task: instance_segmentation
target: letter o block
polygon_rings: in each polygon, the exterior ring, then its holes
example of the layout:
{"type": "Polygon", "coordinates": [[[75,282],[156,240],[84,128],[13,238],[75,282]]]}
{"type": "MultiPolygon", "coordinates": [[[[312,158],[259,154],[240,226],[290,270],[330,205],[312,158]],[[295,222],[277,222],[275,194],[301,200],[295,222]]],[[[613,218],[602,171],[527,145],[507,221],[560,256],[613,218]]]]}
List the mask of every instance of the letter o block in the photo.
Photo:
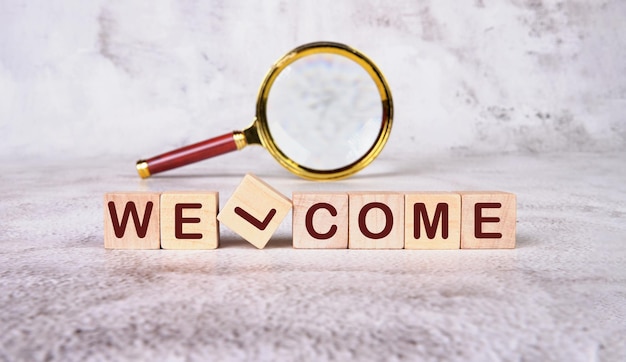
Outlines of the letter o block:
{"type": "Polygon", "coordinates": [[[293,234],[293,248],[299,248],[322,249],[326,248],[335,249],[344,249],[348,247],[348,193],[325,193],[303,192],[295,192],[292,194],[293,212],[292,222],[293,234]]]}
{"type": "Polygon", "coordinates": [[[404,245],[404,195],[400,193],[388,192],[362,192],[360,193],[349,193],[349,248],[354,249],[402,249],[404,245]]]}
{"type": "Polygon", "coordinates": [[[161,195],[161,248],[166,249],[216,249],[219,245],[219,224],[217,220],[217,215],[219,200],[218,192],[166,192],[161,195]]]}

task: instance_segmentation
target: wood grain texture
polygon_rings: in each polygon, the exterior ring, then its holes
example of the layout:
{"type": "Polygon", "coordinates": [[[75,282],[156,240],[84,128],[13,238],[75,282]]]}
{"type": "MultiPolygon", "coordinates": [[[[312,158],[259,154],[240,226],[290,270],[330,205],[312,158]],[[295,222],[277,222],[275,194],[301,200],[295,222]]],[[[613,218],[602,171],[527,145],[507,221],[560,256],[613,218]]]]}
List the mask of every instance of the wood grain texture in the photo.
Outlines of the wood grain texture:
{"type": "Polygon", "coordinates": [[[511,193],[493,191],[495,192],[461,192],[462,208],[461,249],[502,249],[515,248],[516,242],[516,196],[511,193]]]}
{"type": "Polygon", "coordinates": [[[121,192],[105,193],[104,200],[104,247],[108,249],[160,249],[160,222],[159,218],[160,198],[159,193],[121,192]]]}
{"type": "Polygon", "coordinates": [[[346,249],[348,245],[348,194],[339,192],[294,192],[292,196],[293,207],[292,220],[293,247],[305,249],[346,249]]]}
{"type": "Polygon", "coordinates": [[[349,248],[354,249],[402,249],[404,245],[404,196],[402,193],[390,192],[351,192],[349,195],[349,248]]]}
{"type": "Polygon", "coordinates": [[[405,194],[405,228],[404,237],[406,249],[460,249],[461,222],[461,197],[459,193],[443,192],[410,192],[405,194]]]}
{"type": "Polygon", "coordinates": [[[292,205],[291,200],[254,175],[248,173],[243,179],[231,197],[226,203],[218,215],[218,220],[259,249],[263,249],[282,221],[291,209],[292,205]]]}
{"type": "Polygon", "coordinates": [[[161,196],[160,202],[161,242],[161,248],[166,249],[216,249],[219,245],[219,224],[217,220],[217,216],[219,201],[219,192],[205,192],[195,191],[193,192],[164,192],[161,196]]]}

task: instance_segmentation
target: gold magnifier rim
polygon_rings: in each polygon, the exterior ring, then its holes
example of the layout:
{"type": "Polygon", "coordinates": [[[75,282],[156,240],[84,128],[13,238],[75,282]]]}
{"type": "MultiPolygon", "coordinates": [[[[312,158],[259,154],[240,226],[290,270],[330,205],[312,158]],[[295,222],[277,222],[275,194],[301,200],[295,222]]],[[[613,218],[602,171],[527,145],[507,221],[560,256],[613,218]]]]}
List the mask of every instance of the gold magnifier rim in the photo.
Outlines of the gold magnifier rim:
{"type": "Polygon", "coordinates": [[[259,90],[257,102],[255,123],[260,142],[281,165],[294,174],[303,178],[313,180],[335,180],[347,177],[361,170],[368,165],[380,154],[390,135],[393,117],[393,106],[391,93],[383,74],[373,62],[363,54],[355,49],[344,44],[332,42],[315,42],[303,45],[291,51],[276,62],[268,72],[259,90]],[[375,142],[365,154],[357,160],[350,164],[340,168],[329,170],[319,170],[306,167],[299,164],[291,159],[277,147],[269,129],[266,113],[267,100],[272,86],[279,74],[288,66],[299,59],[310,55],[327,53],[340,55],[354,61],[365,69],[375,83],[379,92],[382,104],[382,121],[380,130],[375,142]]]}

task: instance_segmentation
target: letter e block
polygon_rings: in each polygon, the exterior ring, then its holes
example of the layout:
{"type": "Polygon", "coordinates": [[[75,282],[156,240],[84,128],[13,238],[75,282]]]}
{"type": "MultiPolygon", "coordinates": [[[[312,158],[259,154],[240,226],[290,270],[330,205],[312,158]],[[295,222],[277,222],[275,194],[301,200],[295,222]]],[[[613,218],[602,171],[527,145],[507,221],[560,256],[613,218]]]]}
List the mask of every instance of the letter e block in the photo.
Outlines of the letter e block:
{"type": "Polygon", "coordinates": [[[515,248],[516,238],[516,197],[513,193],[497,192],[461,192],[462,202],[462,214],[461,249],[492,249],[515,248]]]}
{"type": "Polygon", "coordinates": [[[293,248],[304,248],[321,249],[325,248],[340,249],[346,249],[348,246],[348,193],[334,193],[294,192],[292,196],[293,208],[292,229],[293,227],[293,248]]]}
{"type": "Polygon", "coordinates": [[[247,174],[218,215],[217,219],[259,249],[263,249],[292,207],[292,201],[252,174],[247,174]]]}
{"type": "Polygon", "coordinates": [[[104,246],[108,249],[160,249],[159,200],[159,193],[121,193],[107,193],[104,197],[104,246]]]}
{"type": "Polygon", "coordinates": [[[216,249],[219,245],[219,224],[217,220],[217,215],[219,200],[218,192],[166,192],[161,195],[160,203],[161,239],[161,248],[166,249],[216,249]]]}
{"type": "Polygon", "coordinates": [[[388,192],[360,192],[358,193],[349,193],[349,248],[354,249],[402,249],[404,245],[404,195],[400,193],[388,192]]]}
{"type": "Polygon", "coordinates": [[[414,192],[405,194],[405,229],[404,236],[406,249],[460,249],[461,221],[461,197],[459,193],[441,192],[414,192]]]}

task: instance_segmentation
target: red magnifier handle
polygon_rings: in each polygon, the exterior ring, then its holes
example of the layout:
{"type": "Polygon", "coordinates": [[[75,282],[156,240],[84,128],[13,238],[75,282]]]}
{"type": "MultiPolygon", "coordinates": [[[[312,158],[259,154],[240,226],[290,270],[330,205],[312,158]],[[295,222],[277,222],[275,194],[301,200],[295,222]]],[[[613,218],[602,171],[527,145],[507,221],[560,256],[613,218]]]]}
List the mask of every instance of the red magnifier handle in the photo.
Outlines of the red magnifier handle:
{"type": "Polygon", "coordinates": [[[229,133],[164,153],[146,160],[142,160],[138,161],[136,166],[139,174],[142,178],[146,178],[158,173],[206,159],[233,151],[243,148],[246,144],[245,138],[240,130],[235,132],[229,133]]]}

